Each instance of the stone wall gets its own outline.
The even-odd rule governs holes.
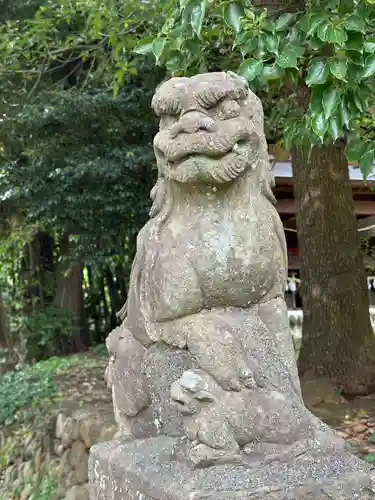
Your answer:
[[[7,438],[1,430],[0,453],[0,500],[5,500],[18,498],[22,500],[89,500],[88,479],[88,462],[89,450],[93,444],[113,439],[116,432],[116,427],[113,421],[103,420],[99,415],[85,411],[73,411],[72,413],[66,412],[60,412],[48,417],[48,421],[31,431],[24,428],[14,430]]]

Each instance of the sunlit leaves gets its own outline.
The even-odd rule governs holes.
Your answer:
[[[164,37],[160,38],[157,38],[153,41],[152,46],[152,51],[155,57],[157,63],[159,63],[160,59],[167,41],[168,40]]]
[[[240,66],[238,71],[240,75],[244,77],[247,81],[251,82],[252,81],[258,76],[261,74],[263,66],[263,62],[255,59],[248,59],[243,62]]]
[[[323,59],[313,59],[310,63],[308,67],[308,71],[306,81],[307,85],[311,86],[314,85],[320,85],[324,84],[327,80],[329,73],[329,68],[326,61]]]
[[[375,38],[368,38],[364,43],[364,51],[368,53],[372,53],[375,52]]]
[[[343,26],[337,25],[328,25],[327,29],[324,32],[324,34],[323,41],[327,41],[328,43],[337,44],[342,44],[346,41],[348,37],[346,32]]]
[[[352,162],[358,163],[364,177],[367,178],[372,171],[375,157],[375,145],[373,141],[367,142],[360,138],[356,138],[348,144],[346,150],[346,154],[349,161]]]
[[[239,33],[241,29],[241,23],[240,18],[243,16],[244,12],[243,8],[240,3],[234,2],[229,2],[224,7],[223,17],[226,23],[237,33]]]
[[[329,68],[333,76],[340,80],[345,80],[347,69],[347,67],[346,60],[342,58],[338,57],[334,57],[329,59]]]
[[[206,0],[191,0],[192,6],[190,16],[190,20],[191,26],[196,35],[200,36],[202,25],[204,18],[206,10]]]
[[[277,31],[281,31],[288,27],[292,22],[295,18],[295,15],[291,13],[286,13],[281,15],[280,16],[276,21],[275,30]]]
[[[375,73],[375,54],[373,55],[368,55],[365,61],[365,66],[363,74],[363,78],[366,79],[374,75]]]
[[[280,53],[276,60],[277,63],[280,67],[285,68],[296,68],[297,66],[298,52],[293,48],[286,48],[285,50]]]
[[[153,45],[154,37],[151,37],[143,39],[136,45],[137,46],[133,49],[136,54],[138,54],[144,55],[153,52]]]
[[[335,87],[331,87],[324,91],[322,100],[322,104],[324,111],[325,118],[327,119],[331,117],[333,113],[336,109],[339,103],[340,99],[340,91]]]
[[[320,114],[313,115],[311,119],[311,126],[314,133],[319,137],[322,142],[327,130],[328,124],[323,113],[318,113]]]

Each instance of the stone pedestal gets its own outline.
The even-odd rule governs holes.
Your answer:
[[[268,463],[263,461],[257,463],[257,457],[250,457],[242,463],[217,465],[206,469],[193,470],[185,458],[187,454],[186,444],[179,439],[164,437],[128,442],[112,442],[95,446],[90,457],[90,479],[92,487],[92,500],[273,500],[375,500],[375,472],[362,461],[348,453],[320,450],[310,450],[285,462],[281,457]]]

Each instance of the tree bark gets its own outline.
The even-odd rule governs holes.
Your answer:
[[[62,258],[61,262],[57,265],[56,280],[56,287],[55,304],[60,308],[72,314],[75,322],[74,326],[75,330],[72,340],[71,351],[82,351],[87,344],[85,336],[83,315],[84,315],[83,278],[83,264],[80,262],[71,258],[70,255],[69,241],[68,236],[63,236],[60,246],[60,250]]]
[[[304,312],[302,345],[299,358],[299,371],[303,387],[305,381],[322,378],[327,380],[344,395],[363,394],[375,389],[375,337],[371,326],[364,263],[359,241],[347,161],[342,142],[314,147],[311,153],[301,148],[295,148],[292,152],[294,186],[297,214],[297,226],[301,264],[301,288]]]
[[[117,288],[111,269],[107,266],[105,269],[105,277],[108,288],[110,301],[110,320],[111,330],[117,326],[117,317],[116,312],[121,308],[120,301]]]
[[[93,270],[91,266],[87,266],[88,279],[89,283],[89,293],[90,303],[89,314],[94,322],[94,342],[97,343],[101,342],[102,338],[101,332],[100,317],[100,296],[96,288],[93,274]]]
[[[3,300],[1,292],[0,295],[0,348],[5,348],[9,347],[9,325],[7,315],[6,306]]]

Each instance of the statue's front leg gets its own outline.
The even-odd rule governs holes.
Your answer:
[[[274,336],[280,357],[287,367],[292,377],[295,387],[299,394],[302,394],[299,379],[296,359],[289,322],[286,303],[283,297],[277,297],[258,304],[258,313],[260,318]]]
[[[256,369],[255,365],[253,366],[235,332],[235,325],[231,325],[213,311],[209,313],[198,316],[196,323],[189,333],[187,340],[187,346],[190,352],[201,368],[211,375],[221,386],[225,390],[230,390],[240,391],[242,387],[256,387],[256,382],[254,376]]]
[[[131,422],[131,418],[135,416],[149,405],[149,397],[145,378],[142,372],[142,366],[145,355],[147,351],[133,336],[123,323],[121,326],[113,330],[107,338],[106,343],[108,352],[110,357],[108,366],[105,373],[105,378],[107,385],[111,390],[112,394],[115,418],[118,425],[119,431],[122,437],[132,437]]]

